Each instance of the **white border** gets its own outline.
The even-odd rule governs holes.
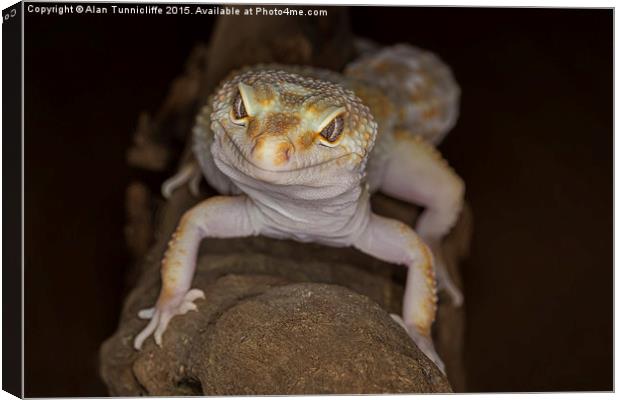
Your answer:
[[[364,0],[360,2],[352,0],[338,0],[332,3],[303,0],[292,1],[278,0],[260,1],[254,0],[234,0],[225,2],[231,4],[267,4],[342,5],[413,6],[506,7],[547,7],[570,8],[576,7],[587,8],[616,8],[616,1],[591,0],[587,2],[578,0],[566,1],[553,0],[516,2],[505,0],[498,0],[477,2],[452,0],[448,1],[396,1],[382,2],[378,0]],[[540,399],[560,399],[564,400],[589,399],[606,399],[615,397],[614,393],[603,393],[582,392],[578,393],[547,393],[525,394],[525,396]],[[495,393],[485,394],[432,395],[433,397],[462,396],[471,399],[512,399],[524,396],[524,394]],[[23,315],[24,307],[23,298],[24,294],[23,280],[24,233],[22,229],[22,297],[21,301],[22,309],[22,394],[23,392],[23,374],[24,362],[23,353],[24,323]],[[23,129],[24,125],[23,110],[24,105],[22,96],[22,214],[22,228],[24,220],[23,209],[24,204],[23,171],[23,150],[24,140]],[[196,3],[198,2],[133,0],[135,1],[118,1],[118,3],[145,3],[149,4],[164,3]],[[614,157],[614,210],[618,207],[619,202],[616,191],[618,176]],[[618,378],[618,372],[615,366],[615,361],[618,355],[614,335],[614,388]],[[0,0],[2,10],[11,6],[17,2],[6,0]],[[404,399],[419,397],[414,395],[389,395],[389,398]],[[614,333],[617,332],[615,313],[618,305],[614,290]],[[23,49],[24,21],[22,11],[22,67],[24,62]],[[615,132],[615,116],[619,114],[618,104],[614,101],[614,134]],[[0,399],[9,399],[14,397],[3,391],[0,394]],[[614,233],[614,249],[620,247],[620,240]],[[304,396],[303,399],[320,399],[326,396]],[[618,42],[614,15],[614,44]],[[618,154],[618,143],[614,136],[614,154]],[[341,399],[354,399],[360,396],[337,396]],[[614,77],[618,72],[615,61],[615,45],[614,48]],[[210,1],[200,1],[206,4],[222,4],[222,2]],[[0,196],[0,222],[2,221],[2,200]],[[614,227],[617,226],[618,216],[614,211]],[[614,99],[618,83],[614,78]],[[255,397],[235,397],[235,399],[255,399]],[[2,71],[2,56],[0,51],[0,75]],[[2,232],[0,232],[0,253],[2,249]],[[266,396],[260,398],[278,398],[283,396]],[[618,278],[614,272],[614,288]],[[0,366],[0,385],[2,377],[2,366]],[[2,293],[1,285],[2,281],[0,276],[0,298]],[[0,360],[2,353],[2,345],[0,340]],[[69,1],[76,3],[88,3],[77,1]],[[0,318],[0,331],[3,324]],[[0,112],[0,127],[2,120],[2,116]],[[0,44],[2,40],[2,35],[0,31]],[[0,97],[0,108],[3,101]],[[0,152],[3,145],[0,141]],[[0,162],[0,173],[3,168]],[[3,190],[0,185],[0,195]],[[615,265],[615,250],[614,252],[614,267]],[[22,81],[22,95],[23,93],[23,79]]]

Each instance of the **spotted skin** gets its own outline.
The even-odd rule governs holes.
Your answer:
[[[226,79],[199,114],[194,131],[194,155],[207,181],[223,195],[203,201],[183,215],[162,262],[162,290],[155,306],[140,313],[149,323],[136,339],[134,345],[138,350],[151,333],[161,345],[165,328],[172,317],[195,309],[202,292],[191,287],[199,242],[206,237],[236,237],[256,235],[318,243],[339,247],[352,246],[379,259],[406,266],[408,271],[403,308],[402,324],[421,350],[443,370],[443,364],[433,347],[431,331],[437,308],[436,271],[456,303],[462,302],[462,296],[445,271],[441,250],[441,240],[454,224],[461,210],[464,185],[434,147],[418,132],[424,121],[409,124],[402,114],[402,97],[422,104],[435,133],[439,125],[425,105],[447,103],[435,97],[442,90],[434,90],[432,80],[423,77],[426,87],[415,93],[397,93],[368,79],[368,71],[380,70],[382,74],[404,74],[417,64],[409,59],[400,66],[394,59],[374,65],[372,55],[366,55],[368,66],[351,64],[351,76],[313,68],[276,65],[261,65],[235,72]],[[415,230],[405,223],[375,215],[370,208],[369,195],[376,190],[425,207]],[[385,52],[379,52],[377,57],[384,60]],[[243,104],[236,102],[241,96]]]

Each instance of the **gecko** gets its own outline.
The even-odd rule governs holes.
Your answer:
[[[196,176],[196,169],[221,195],[208,198],[184,213],[172,237],[161,264],[162,287],[155,305],[137,314],[149,323],[135,338],[134,347],[139,350],[151,334],[159,346],[170,319],[197,308],[196,301],[204,296],[204,291],[191,287],[200,241],[207,237],[227,238],[259,235],[339,247],[351,246],[376,258],[408,268],[401,316],[391,315],[405,329],[421,351],[443,371],[444,365],[433,345],[431,330],[437,307],[437,283],[448,292],[454,304],[461,305],[462,295],[447,273],[441,250],[441,241],[458,219],[463,203],[465,184],[434,147],[453,126],[457,117],[460,90],[447,66],[435,54],[407,45],[396,45],[362,55],[341,73],[310,67],[272,64],[248,67],[229,74],[199,113],[193,132],[193,152],[197,164],[189,164],[164,185],[164,193]],[[425,207],[414,229],[404,222],[380,216],[372,212],[369,199],[375,191]]]

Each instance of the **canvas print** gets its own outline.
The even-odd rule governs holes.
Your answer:
[[[23,27],[23,140],[8,145],[17,161],[23,144],[23,262],[3,302],[23,284],[23,333],[23,359],[9,350],[2,362],[21,363],[3,379],[27,397],[378,394],[563,391],[612,391],[613,362],[613,220],[613,9],[288,5],[181,3],[58,3],[22,2],[3,11],[6,55],[8,35]],[[5,328],[22,317],[16,311],[5,315]]]

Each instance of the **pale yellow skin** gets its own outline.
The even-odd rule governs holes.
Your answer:
[[[199,116],[195,131],[195,156],[208,182],[224,195],[203,201],[184,215],[162,262],[162,290],[154,308],[141,311],[140,316],[152,320],[134,341],[137,349],[153,332],[158,345],[172,316],[196,309],[195,300],[203,296],[202,290],[190,289],[200,240],[205,237],[236,237],[256,235],[316,242],[332,246],[351,246],[386,261],[409,267],[401,322],[421,350],[443,370],[443,365],[432,344],[431,327],[435,317],[437,302],[433,253],[439,262],[441,279],[450,282],[441,259],[440,241],[455,222],[461,209],[464,185],[435,149],[421,137],[409,131],[395,111],[399,107],[382,88],[359,79],[352,79],[328,71],[298,67],[260,66],[241,71],[225,81]],[[370,211],[369,194],[377,189],[398,198],[426,206],[415,231],[405,223],[378,216]],[[344,122],[342,131],[335,140],[328,140],[320,134],[337,116]],[[240,94],[247,115],[240,117],[235,113],[234,102]],[[184,179],[190,175],[187,169],[181,173]]]

